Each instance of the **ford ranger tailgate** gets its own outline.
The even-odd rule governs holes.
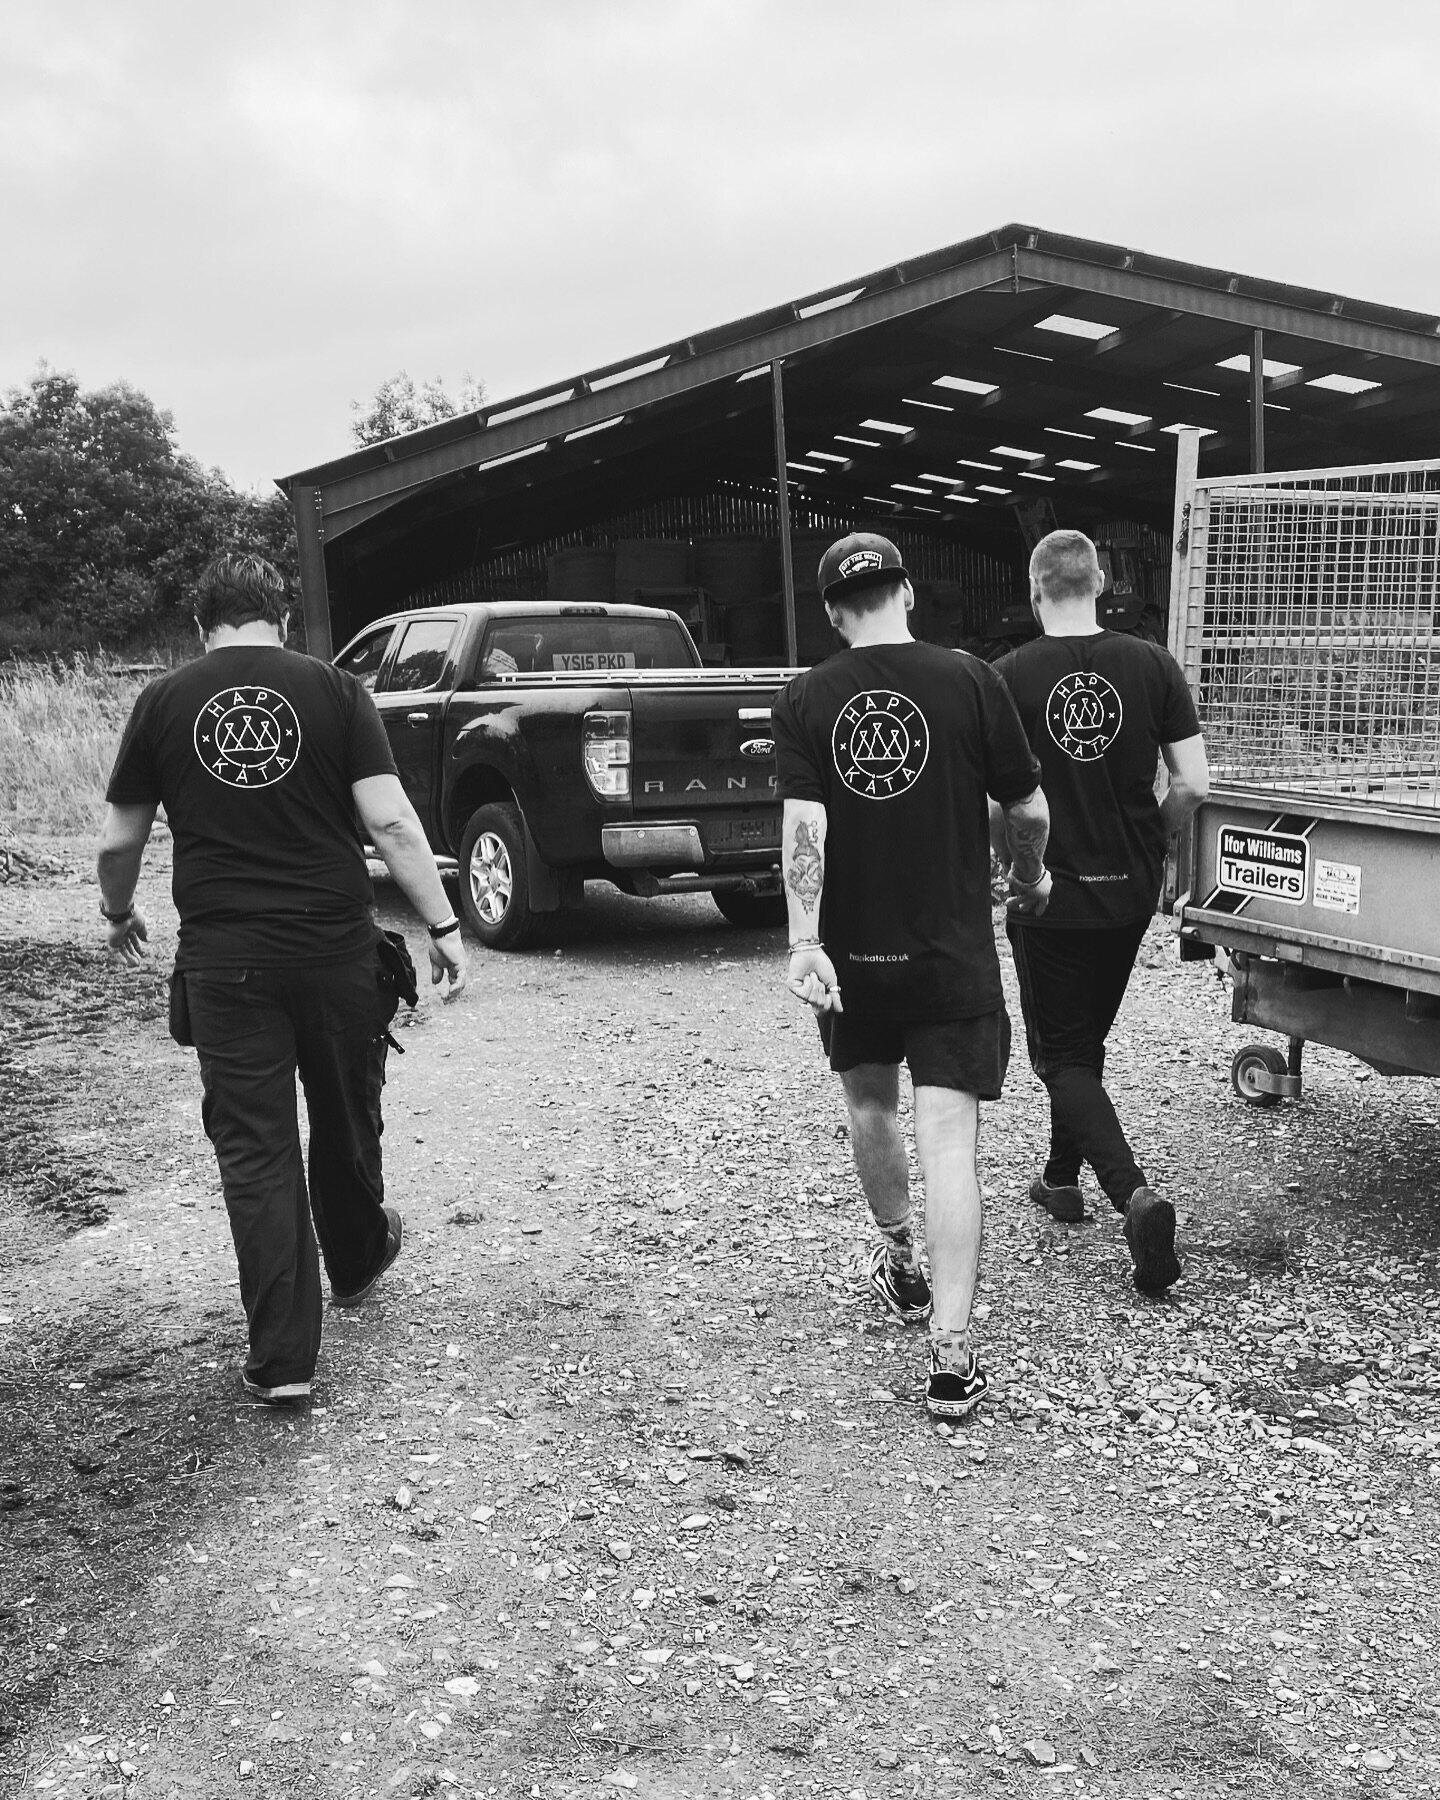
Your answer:
[[[775,679],[740,683],[684,681],[683,686],[635,686],[631,692],[633,715],[632,805],[636,820],[648,817],[687,818],[698,822],[707,850],[712,852],[757,847],[761,840],[778,843],[778,818],[774,806],[777,779],[770,716],[771,702],[789,676],[777,670]],[[744,813],[756,807],[766,808],[765,820],[745,820]]]

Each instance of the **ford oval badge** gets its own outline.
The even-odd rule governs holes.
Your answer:
[[[741,754],[748,757],[769,757],[773,755],[775,750],[774,740],[770,738],[752,738],[742,742],[740,746]]]

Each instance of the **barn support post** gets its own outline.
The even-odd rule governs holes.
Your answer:
[[[788,465],[786,443],[783,388],[783,358],[771,362],[773,413],[785,632],[785,651],[787,666],[794,667],[798,661],[798,648],[793,561],[788,490]]]
[[[1251,472],[1258,474],[1265,472],[1264,369],[1264,330],[1256,327],[1252,335],[1252,348],[1250,360],[1250,408]]]
[[[305,625],[307,654],[329,661],[334,652],[324,555],[321,489],[314,486],[298,485],[292,490],[291,497],[296,528],[301,585],[302,613]]]
[[[1176,434],[1176,463],[1168,621],[1168,640],[1172,653],[1178,656],[1181,630],[1184,617],[1184,584],[1193,487],[1198,475],[1198,457],[1202,432],[1196,428],[1185,428]]]

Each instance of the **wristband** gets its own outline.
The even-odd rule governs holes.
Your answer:
[[[1036,889],[1044,883],[1049,873],[1048,869],[1042,869],[1042,875],[1034,882],[1024,882],[1011,875],[1010,879],[1013,885],[1017,888],[1028,891]]]
[[[437,925],[427,927],[428,933],[431,939],[437,941],[461,929],[461,919],[457,916],[452,916],[448,921],[444,921]]]
[[[110,924],[122,924],[134,916],[134,907],[133,903],[121,911],[112,912],[107,909],[102,900],[99,907],[101,917]]]
[[[791,955],[807,949],[824,949],[823,941],[817,938],[799,940],[789,943],[789,951]]]

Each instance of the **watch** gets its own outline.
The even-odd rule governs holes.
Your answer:
[[[102,899],[99,906],[100,915],[107,922],[113,924],[123,923],[133,917],[135,909],[133,902],[123,910],[112,912],[106,908]]]
[[[432,940],[439,940],[461,929],[461,919],[457,916],[452,916],[449,920],[443,921],[439,924],[427,927],[427,931]]]

